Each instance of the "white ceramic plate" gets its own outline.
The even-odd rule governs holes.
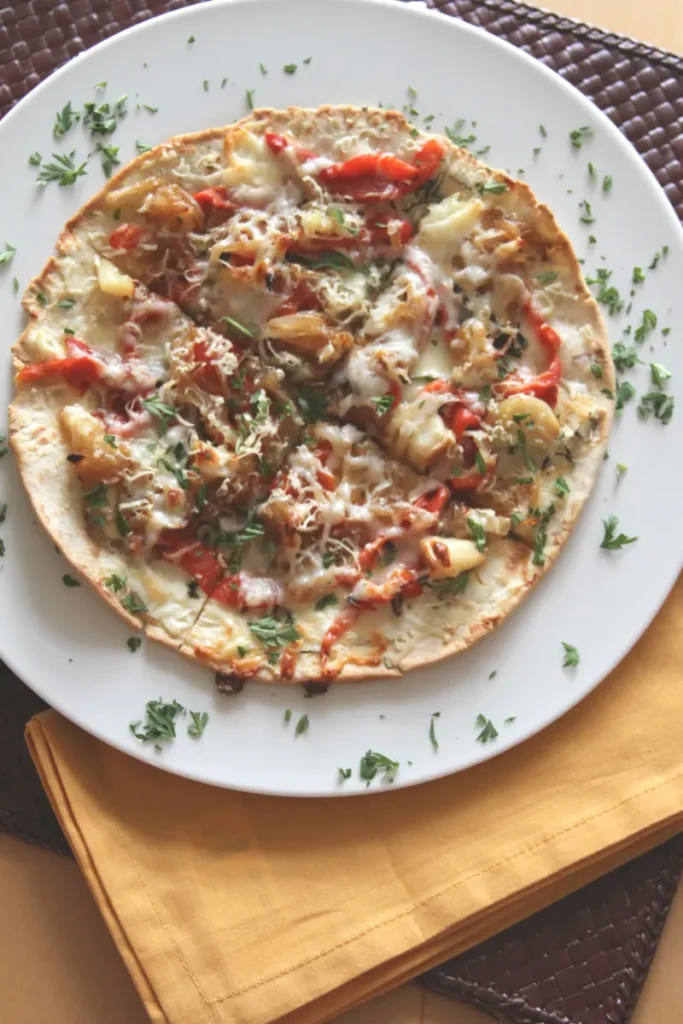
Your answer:
[[[638,420],[634,400],[617,424],[598,485],[557,566],[513,617],[472,651],[397,681],[334,687],[324,696],[305,700],[302,691],[254,684],[237,697],[219,696],[210,674],[148,641],[136,655],[126,648],[127,630],[87,586],[67,590],[60,580],[67,567],[32,515],[10,455],[1,461],[1,497],[10,507],[0,533],[8,548],[0,572],[1,656],[38,694],[82,727],[122,750],[183,775],[221,785],[282,795],[333,795],[367,791],[358,775],[359,759],[369,747],[401,762],[395,785],[409,785],[466,768],[530,737],[578,702],[619,662],[651,620],[677,577],[681,561],[683,406],[668,426]],[[203,4],[137,26],[77,58],[30,94],[0,125],[4,185],[0,193],[0,246],[7,238],[18,246],[13,263],[0,268],[0,319],[5,366],[2,378],[4,405],[12,395],[8,351],[22,324],[19,296],[12,291],[14,274],[23,288],[47,258],[63,223],[103,182],[97,157],[75,187],[36,189],[28,155],[75,150],[82,159],[91,146],[79,126],[60,143],[50,136],[57,109],[128,94],[130,113],[107,144],[118,145],[123,162],[135,155],[135,141],[156,144],[175,134],[227,123],[245,114],[247,88],[257,105],[412,104],[439,129],[466,117],[460,134],[477,136],[474,150],[490,144],[489,163],[524,173],[539,197],[552,207],[591,272],[605,266],[628,302],[632,267],[643,267],[647,280],[636,286],[632,314],[609,318],[613,342],[649,308],[657,314],[658,325],[642,348],[642,359],[663,361],[673,372],[668,391],[680,397],[683,377],[683,235],[671,208],[644,164],[606,117],[556,75],[511,46],[455,20],[378,0],[238,0]],[[202,740],[188,738],[185,728],[161,754],[133,739],[128,722],[142,716],[145,701],[161,696],[211,714]],[[600,551],[601,518],[613,512],[637,543],[619,552]],[[479,713],[493,720],[500,737],[486,745],[476,741]],[[562,669],[562,640],[579,647],[579,668]],[[570,145],[569,132],[579,126],[592,126],[593,136],[579,151]],[[647,364],[629,375],[640,392],[650,390]],[[578,203],[590,201],[596,223],[582,225]],[[309,732],[295,739],[293,726],[304,712],[310,720]],[[670,250],[654,272],[646,268],[665,244]],[[429,740],[430,716],[436,711],[437,752]],[[615,463],[628,463],[628,473],[617,487]],[[340,785],[337,767],[353,768],[352,778]],[[614,179],[609,195],[601,191],[605,173]],[[598,168],[599,178],[589,178],[587,161]],[[281,70],[289,62],[299,65],[294,75]],[[288,726],[282,720],[286,708],[294,712]]]

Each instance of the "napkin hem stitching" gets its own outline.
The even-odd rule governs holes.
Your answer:
[[[532,846],[519,849],[509,856],[463,878],[452,882],[392,916],[369,926],[361,931],[282,970],[212,999],[206,995],[183,956],[161,915],[138,869],[138,865],[127,846],[123,833],[115,826],[123,845],[158,920],[183,968],[207,1006],[214,1006],[232,998],[254,990],[347,946],[361,938],[402,918],[438,898],[451,889],[455,889],[523,856],[539,849],[556,839],[567,834],[584,824],[594,821],[607,814],[664,786],[674,783],[683,777],[683,772],[657,783],[589,816],[584,817],[560,830],[551,834]]]

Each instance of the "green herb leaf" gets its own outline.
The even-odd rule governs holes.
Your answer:
[[[194,44],[196,40],[194,36],[192,34],[188,39],[188,45]]]
[[[60,309],[69,310],[73,308],[76,304],[76,300],[72,298],[65,298],[55,303],[55,308]]]
[[[320,598],[315,604],[314,609],[317,611],[321,611],[328,607],[334,606],[338,604],[338,598],[333,594],[327,594]]]
[[[83,498],[89,509],[96,509],[108,507],[108,494],[106,485],[102,483],[91,490],[87,492],[83,492]]]
[[[538,510],[533,510],[534,516],[537,520],[533,528],[534,540],[532,563],[537,566],[543,566],[545,563],[545,548],[547,541],[547,534],[549,522],[556,510],[554,502],[547,506],[543,513]]]
[[[536,276],[536,281],[541,284],[546,284],[551,283],[558,279],[559,274],[555,271],[549,271]]]
[[[360,764],[360,777],[369,783],[376,777],[379,770],[383,773],[382,777],[385,782],[392,782],[399,767],[399,762],[395,761],[383,754],[370,750],[369,749],[361,759]]]
[[[345,781],[351,777],[352,772],[352,768],[338,768],[339,778],[339,782]]]
[[[657,315],[650,309],[643,310],[641,325],[635,330],[634,337],[637,343],[642,343],[647,337],[657,326]]]
[[[578,204],[581,211],[580,222],[586,224],[593,224],[595,219],[592,214],[591,204],[587,200],[583,200]]]
[[[285,64],[282,69],[285,74],[292,75],[297,71],[297,64]]]
[[[441,600],[446,597],[461,595],[465,591],[468,584],[470,575],[469,571],[464,571],[453,577],[441,580],[434,580],[429,584]]]
[[[484,552],[486,549],[486,533],[484,528],[479,521],[471,516],[467,518],[467,524],[473,539],[476,547],[479,552]]]
[[[663,364],[652,362],[650,366],[652,383],[658,387],[662,387],[665,381],[671,378],[672,374]]]
[[[498,737],[498,732],[490,719],[486,718],[483,714],[479,714],[476,719],[476,727],[481,730],[475,739],[484,744],[492,741]]]
[[[110,177],[115,166],[120,165],[121,161],[118,159],[119,147],[115,146],[105,146],[98,144],[95,150],[100,153],[102,170],[106,177]]]
[[[626,473],[628,469],[627,464],[621,463],[617,463],[615,469],[616,467],[617,480],[617,484],[621,482]]]
[[[612,355],[615,367],[618,372],[622,373],[627,369],[632,369],[636,364],[641,362],[637,355],[635,347],[628,348],[621,342],[616,342],[613,348]]]
[[[254,110],[253,95],[254,89],[247,89],[245,94],[247,109]]]
[[[286,709],[284,713],[284,721],[285,723],[289,723],[292,717],[292,713],[291,709]]]
[[[331,269],[355,271],[356,267],[352,260],[346,254],[333,250],[322,250],[314,255],[307,255],[296,253],[288,253],[286,259],[290,262],[304,265],[314,270],[327,268]]]
[[[127,583],[127,577],[113,574],[104,580],[104,586],[111,590],[116,594],[125,588]]]
[[[611,191],[613,184],[613,179],[611,175],[606,175],[603,179],[602,185],[602,189],[603,193],[608,193]]]
[[[629,381],[622,381],[617,385],[616,394],[615,410],[617,415],[621,413],[626,404],[633,399],[636,394],[636,389]]]
[[[29,166],[39,166],[41,162],[42,158],[41,154],[36,151],[29,156],[28,160]]]
[[[136,151],[140,154],[148,152],[151,150],[151,147],[139,141],[135,142]]]
[[[640,267],[634,267],[632,274],[632,283],[634,284],[643,283],[645,280],[645,275]]]
[[[296,398],[298,406],[306,424],[314,423],[320,419],[325,417],[327,409],[327,394],[322,389],[316,388],[306,385],[300,385]]]
[[[188,726],[188,735],[193,738],[197,739],[201,737],[205,729],[209,719],[209,714],[205,712],[188,711],[192,722]]]
[[[304,714],[299,719],[296,725],[295,730],[295,737],[297,737],[304,733],[308,731],[309,725],[309,720],[308,715]]]
[[[161,434],[166,433],[170,423],[176,416],[176,411],[174,407],[166,403],[162,402],[158,396],[152,396],[153,397],[141,401],[142,406],[159,421]]]
[[[235,319],[229,316],[224,316],[219,319],[219,323],[222,322],[226,323],[236,331],[242,335],[250,338],[254,337],[254,332]]]
[[[652,392],[642,395],[640,404],[637,411],[640,418],[646,420],[652,415],[663,424],[666,425],[670,423],[674,412],[674,398],[661,392]]]
[[[429,734],[429,738],[433,748],[434,752],[437,752],[439,748],[439,744],[436,737],[435,732],[435,718],[439,717],[440,713],[438,712],[431,715]]]
[[[373,397],[372,401],[379,415],[385,415],[390,412],[394,405],[394,397],[390,394],[386,394],[379,397]]]
[[[6,502],[0,502],[0,523],[3,523],[5,520],[8,506]]]
[[[250,630],[255,637],[261,641],[266,648],[279,649],[300,639],[301,635],[292,622],[283,622],[271,616],[266,616],[248,623]]]
[[[480,195],[493,194],[502,194],[508,192],[508,187],[505,183],[496,181],[492,179],[488,182],[482,183],[477,183],[476,187]]]
[[[75,150],[68,154],[52,154],[54,162],[43,165],[36,179],[36,184],[42,187],[51,182],[55,182],[61,187],[73,185],[78,178],[86,174],[86,161],[78,166],[74,163]]]
[[[558,476],[555,481],[554,490],[558,497],[562,498],[570,493],[570,488],[566,480],[562,476]]]
[[[121,537],[128,537],[132,531],[132,529],[117,505],[116,512],[116,524],[118,532]]]
[[[132,614],[140,614],[148,611],[147,607],[141,599],[134,593],[130,591],[121,601],[122,607]]]
[[[619,550],[626,545],[633,543],[639,538],[635,537],[628,537],[622,533],[617,534],[619,521],[617,516],[613,515],[603,520],[604,534],[600,547],[609,550]]]
[[[576,647],[565,642],[561,642],[565,652],[565,655],[562,667],[574,667],[578,666],[580,659],[579,653]]]
[[[603,376],[603,366],[597,363],[593,363],[590,368],[593,376],[597,379],[601,379]]]
[[[53,136],[56,138],[62,138],[71,128],[74,124],[78,122],[80,115],[72,109],[70,101],[57,113],[53,130]]]
[[[64,574],[62,577],[62,581],[64,585],[71,588],[80,587],[81,585],[78,579],[69,574]]]
[[[516,722],[516,716],[510,716],[504,720],[504,724],[507,725],[512,724],[515,720]]]
[[[139,637],[129,637],[126,642],[129,649],[134,654],[140,647],[142,643],[142,639]]]
[[[16,248],[11,242],[6,242],[4,250],[0,251],[0,265],[8,264],[13,258],[16,252]]]
[[[184,707],[174,700],[170,703],[165,703],[161,697],[157,700],[149,701],[146,705],[146,719],[144,723],[139,722],[130,722],[131,731],[135,737],[144,742],[175,739],[176,735],[175,720],[178,715],[184,712]]]
[[[580,149],[585,141],[586,141],[593,135],[593,130],[588,126],[584,126],[570,131],[569,136],[572,147],[576,149]]]

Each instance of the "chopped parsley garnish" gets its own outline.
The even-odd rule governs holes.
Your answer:
[[[271,616],[266,616],[261,619],[249,622],[249,628],[253,635],[263,643],[266,648],[279,649],[300,639],[301,635],[292,621],[281,621]]]
[[[171,406],[166,403],[162,402],[158,396],[152,396],[153,397],[141,401],[142,406],[159,421],[160,426],[160,430],[162,434],[166,432],[170,423],[176,416],[176,410]]]
[[[283,66],[283,71],[285,74],[292,75],[297,71],[297,65],[292,63]]]
[[[322,558],[323,569],[327,569],[334,565],[336,560],[336,555],[329,552],[324,552]]]
[[[478,552],[484,552],[486,548],[486,533],[484,528],[480,522],[471,516],[467,518],[467,524]]]
[[[431,715],[430,725],[429,732],[429,738],[433,748],[434,752],[437,752],[439,748],[439,744],[436,737],[435,732],[435,718],[440,717],[440,712],[436,712]]]
[[[667,256],[669,251],[669,246],[665,245],[660,252],[656,252],[651,263],[648,268],[648,269],[652,270],[656,269],[661,259]]]
[[[352,772],[352,768],[338,768],[338,776],[339,782],[345,781],[351,777]]]
[[[379,415],[386,415],[393,408],[394,402],[393,396],[389,394],[386,394],[379,397],[373,397],[372,401]]]
[[[65,298],[55,303],[55,308],[60,309],[69,310],[73,308],[76,304],[76,300],[72,298]]]
[[[18,292],[19,288],[19,282],[18,280],[15,276],[12,281],[12,288],[15,295]]]
[[[139,637],[129,637],[126,642],[129,649],[134,654],[140,647],[142,643],[142,639]]]
[[[295,728],[295,738],[302,734],[308,731],[309,725],[309,719],[307,714],[303,714],[298,720]]]
[[[536,281],[540,284],[548,284],[557,280],[559,275],[556,271],[549,271],[536,276]]]
[[[592,374],[595,378],[600,379],[603,377],[603,365],[596,363],[592,363],[590,369]]]
[[[542,137],[545,138],[547,137],[547,131],[543,124],[539,124],[539,131]]]
[[[562,476],[558,476],[555,481],[554,489],[557,496],[562,498],[570,493],[570,488],[566,480]]]
[[[116,524],[118,532],[121,537],[128,537],[133,530],[123,515],[119,507],[117,505],[116,512]]]
[[[496,181],[492,179],[488,182],[482,183],[477,183],[476,187],[480,195],[493,194],[502,194],[508,192],[508,187],[505,183]]]
[[[42,159],[42,155],[37,151],[29,155],[28,162],[30,166],[39,166]]]
[[[284,720],[285,724],[288,724],[291,720],[292,716],[292,712],[291,709],[286,709],[284,713]],[[245,652],[246,654],[246,649]]]
[[[254,336],[254,333],[248,328],[237,320],[229,316],[224,316],[219,319],[219,322],[223,322],[227,324],[240,334],[250,338]]]
[[[617,480],[617,484],[621,482],[626,473],[628,469],[627,464],[621,463],[617,463],[615,469],[616,467]]]
[[[635,397],[636,391],[635,387],[628,381],[621,381],[616,388],[616,395],[615,410],[617,415],[621,413],[625,405]]]
[[[396,773],[399,767],[399,763],[378,752],[368,750],[364,756],[360,759],[360,777],[369,783],[376,777],[379,770],[383,773],[382,777],[385,782],[393,782]]]
[[[153,106],[147,104],[143,104],[142,106],[144,110],[148,112],[153,115],[157,113],[159,108],[157,107],[151,107]]]
[[[116,574],[113,574],[104,581],[104,586],[111,590],[116,594],[125,588],[127,583],[127,578]]]
[[[562,645],[565,651],[565,655],[562,667],[575,667],[579,664],[580,658],[579,653],[576,647],[563,641]]]
[[[548,524],[555,512],[555,503],[553,502],[542,512],[539,510],[534,510],[534,516],[537,520],[533,529],[534,541],[532,563],[537,566],[543,566],[545,563],[545,548],[547,541]]]
[[[8,264],[13,258],[16,252],[16,248],[11,242],[6,242],[4,250],[0,251],[0,265]]]
[[[588,162],[588,173],[591,178],[595,178],[597,174],[597,170],[595,166],[592,162]]]
[[[47,296],[42,291],[38,291],[35,295],[36,300],[41,307],[46,307],[48,303]]]
[[[640,403],[638,407],[638,414],[641,419],[646,420],[652,415],[663,424],[666,425],[670,423],[674,412],[674,398],[661,392],[651,392],[642,395]]]
[[[475,446],[476,447],[475,456],[475,465],[477,472],[483,476],[486,475],[486,464],[479,448]]]
[[[121,601],[122,607],[132,614],[140,614],[148,611],[147,607],[141,599],[137,595],[130,591]]]
[[[650,365],[652,383],[658,387],[662,387],[665,381],[671,378],[672,374],[663,364],[651,362]]]
[[[498,732],[490,719],[480,713],[477,717],[475,723],[477,728],[481,730],[475,739],[479,742],[485,744],[497,738]]]
[[[144,723],[138,721],[130,723],[130,730],[136,738],[144,742],[174,739],[176,735],[175,719],[179,714],[184,712],[184,707],[174,700],[170,703],[164,702],[161,698],[146,703],[146,719]]]
[[[188,39],[188,45],[189,45],[193,44],[196,40],[194,36],[192,34]]]
[[[585,141],[587,141],[593,134],[592,129],[588,126],[583,126],[569,132],[569,137],[572,147],[576,149],[580,149]]]
[[[139,141],[135,142],[136,151],[140,154],[148,152],[151,150],[151,147]]]
[[[75,150],[68,154],[52,154],[54,162],[43,164],[36,180],[36,184],[42,187],[51,182],[56,182],[61,187],[73,185],[78,178],[86,174],[86,160],[77,167],[74,161]]]
[[[123,95],[112,105],[105,103],[100,105],[90,102],[84,104],[83,125],[89,129],[92,135],[110,135],[116,130],[119,118],[126,117],[126,107],[127,95]]]
[[[328,607],[334,606],[338,604],[338,600],[335,594],[327,594],[320,598],[315,604],[314,609],[317,611],[321,611]]]
[[[57,113],[53,130],[53,136],[56,138],[61,138],[70,130],[72,126],[78,122],[80,116],[72,107],[70,101]]]
[[[604,534],[600,547],[609,550],[619,550],[626,545],[633,543],[639,539],[636,537],[628,537],[622,533],[617,534],[619,523],[618,517],[613,515],[603,520]]]
[[[613,348],[612,354],[615,367],[618,372],[622,373],[627,369],[632,369],[637,363],[641,362],[637,355],[635,347],[628,348],[621,342],[616,342]]]
[[[645,280],[645,275],[640,267],[634,267],[632,274],[632,283],[634,284],[643,283]]]
[[[589,244],[596,244],[597,240],[595,236],[591,234],[591,235],[588,236],[588,240]]]
[[[3,523],[5,520],[8,506],[6,502],[0,502],[0,523]]]
[[[253,94],[254,90],[252,89],[247,89],[245,95],[246,102],[248,109],[253,110],[254,108],[253,98]]]
[[[516,721],[516,716],[510,716],[504,720],[504,725],[508,725],[514,723],[512,722]]]
[[[203,88],[205,92],[209,92],[209,80],[204,79],[206,80],[203,80]]]
[[[591,205],[587,200],[583,200],[578,204],[581,212],[580,221],[584,224],[590,224],[594,223],[595,218],[593,217]]]
[[[296,398],[298,406],[306,424],[314,423],[325,416],[327,408],[327,396],[323,390],[315,388],[305,385],[301,385]]]
[[[611,175],[605,175],[603,179],[602,185],[602,189],[603,193],[608,193],[611,191],[613,184],[613,179]]]
[[[262,75],[266,75],[268,73],[267,69],[263,63],[260,63],[259,66],[260,71]]]
[[[62,577],[62,581],[65,586],[72,588],[81,586],[81,583],[76,578],[69,574],[64,574]]]
[[[642,320],[640,326],[635,330],[634,337],[637,343],[643,343],[647,336],[657,327],[657,316],[651,309],[644,309],[642,316]]]
[[[197,739],[201,737],[205,729],[209,719],[209,716],[207,712],[203,712],[189,711],[189,715],[191,720],[187,730],[189,737]]]

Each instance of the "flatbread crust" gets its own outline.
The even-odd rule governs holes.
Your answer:
[[[187,656],[224,674],[271,682],[350,681],[393,677],[467,649],[506,618],[554,563],[590,493],[603,457],[612,420],[612,402],[604,394],[614,390],[614,373],[604,320],[584,281],[574,251],[549,210],[525,184],[489,167],[444,139],[448,175],[441,194],[468,187],[475,196],[482,185],[501,182],[507,189],[494,202],[531,228],[546,250],[546,265],[560,277],[560,287],[530,279],[531,298],[562,337],[562,380],[571,391],[582,390],[594,401],[594,415],[579,457],[563,471],[571,490],[548,521],[542,564],[533,564],[529,544],[515,537],[489,537],[486,563],[473,572],[466,594],[442,598],[429,588],[405,605],[399,618],[388,605],[360,615],[356,624],[341,637],[327,661],[312,653],[339,612],[339,607],[315,611],[312,602],[292,609],[303,638],[293,669],[287,673],[261,659],[257,668],[235,653],[236,646],[255,648],[245,615],[206,596],[196,604],[187,600],[188,573],[160,558],[144,566],[131,556],[96,545],[90,537],[81,506],[81,490],[66,457],[69,451],[58,424],[60,410],[74,395],[67,387],[19,387],[10,409],[10,441],[35,512],[64,555],[131,627],[142,626],[149,637],[168,643]],[[126,253],[112,252],[108,240],[118,221],[110,196],[150,181],[183,183],[191,191],[220,179],[225,154],[245,130],[258,136],[266,131],[283,133],[335,162],[361,152],[391,152],[409,163],[430,137],[416,131],[398,112],[346,107],[255,111],[236,125],[178,137],[137,158],[120,171],[67,224],[56,254],[28,288],[24,302],[31,321],[14,349],[15,370],[36,359],[34,332],[56,315],[52,300],[45,306],[35,298],[47,293],[74,251],[87,250],[96,262],[96,252],[155,288],[155,279],[145,281],[139,265],[131,266]],[[130,614],[103,581],[114,573],[133,580],[148,609],[141,617]],[[599,380],[591,370],[596,364],[603,369]]]

